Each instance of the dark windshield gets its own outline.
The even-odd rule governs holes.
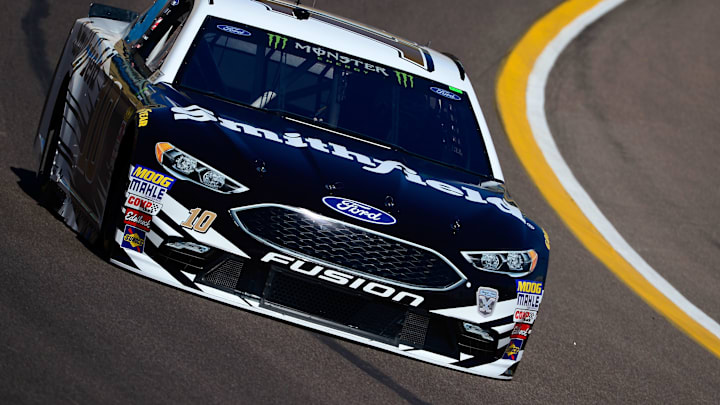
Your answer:
[[[489,163],[477,122],[466,94],[460,90],[427,79],[333,50],[256,28],[209,17],[194,43],[177,83],[182,87],[257,108],[283,113],[320,126],[361,137],[401,149],[422,157],[483,175],[490,175]]]

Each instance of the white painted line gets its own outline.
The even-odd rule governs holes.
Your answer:
[[[529,77],[526,97],[527,105],[527,116],[535,139],[548,163],[564,187],[586,216],[614,249],[638,271],[643,277],[689,316],[720,339],[720,325],[687,299],[648,264],[624,239],[600,210],[575,177],[567,164],[562,157],[550,131],[545,112],[545,90],[548,77],[560,54],[584,29],[615,8],[625,2],[625,0],[605,0],[580,16],[567,26],[551,41],[538,58]]]

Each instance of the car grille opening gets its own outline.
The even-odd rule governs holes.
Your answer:
[[[206,274],[203,279],[206,283],[225,288],[234,290],[236,287],[244,265],[244,262],[232,259],[228,259],[221,263],[217,267]]]
[[[264,296],[265,305],[279,306],[348,327],[359,332],[363,332],[393,340],[398,336],[402,327],[407,311],[405,307],[395,304],[380,302],[367,297],[339,290],[311,281],[282,272],[272,272]]]
[[[414,347],[421,348],[425,345],[425,341],[429,322],[429,317],[422,315],[413,313],[409,313],[406,319],[398,338],[400,343],[407,344]]]
[[[449,289],[464,281],[464,277],[445,259],[437,253],[425,248],[385,235],[332,219],[280,206],[269,205],[233,210],[236,219],[244,230],[265,244],[291,252],[347,271],[414,288],[441,290]]]

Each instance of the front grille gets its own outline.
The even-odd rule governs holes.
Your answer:
[[[244,262],[232,259],[228,259],[209,272],[203,278],[205,282],[211,284],[229,289],[235,289],[237,285],[244,263]]]
[[[383,337],[393,341],[400,331],[406,314],[405,307],[377,301],[358,295],[330,288],[326,286],[280,272],[272,272],[264,297],[266,304],[283,307],[297,311],[360,331]]]
[[[464,281],[464,277],[448,262],[439,254],[407,242],[335,220],[280,206],[268,205],[245,209],[236,209],[232,211],[238,223],[250,234],[262,242],[275,247],[285,249],[327,265],[366,275],[395,284],[418,288],[442,290],[450,288]]]
[[[422,348],[425,344],[426,335],[429,322],[429,318],[426,316],[413,313],[409,313],[398,338],[401,343],[409,344],[409,345]]]

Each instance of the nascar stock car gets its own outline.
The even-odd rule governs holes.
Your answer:
[[[510,380],[524,352],[543,294],[549,254],[548,236],[509,200],[489,131],[465,71],[457,59],[375,29],[309,7],[273,0],[158,0],[142,14],[101,5],[91,5],[89,17],[76,21],[66,42],[51,85],[35,141],[43,200],[83,237],[100,248],[116,266],[211,299],[409,357],[466,372]]]

